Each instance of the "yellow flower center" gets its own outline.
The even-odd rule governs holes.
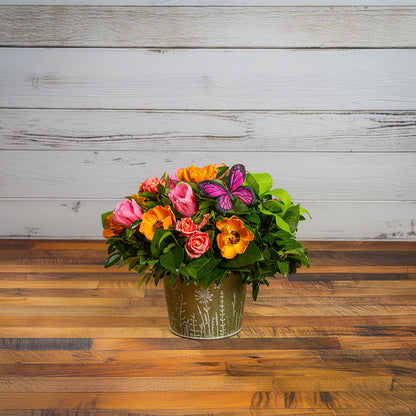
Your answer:
[[[232,244],[237,244],[240,240],[240,235],[237,231],[233,231],[231,232],[232,236],[232,237],[229,238],[229,242]]]

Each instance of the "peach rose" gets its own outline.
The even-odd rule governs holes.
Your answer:
[[[204,233],[199,231],[195,231],[194,233],[187,238],[185,245],[185,250],[189,256],[189,257],[194,258],[198,258],[203,254],[209,249],[211,244],[208,233]]]
[[[176,225],[176,230],[180,232],[182,234],[180,235],[188,236],[192,235],[197,229],[196,225],[190,217],[186,217],[179,221]]]
[[[140,183],[139,188],[139,192],[148,192],[157,193],[157,185],[159,184],[163,184],[161,185],[166,186],[166,180],[164,179],[160,179],[156,177],[154,178],[148,177],[144,182]]]

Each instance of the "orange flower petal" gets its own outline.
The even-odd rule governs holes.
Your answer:
[[[168,229],[172,226],[176,226],[176,220],[174,215],[169,206],[164,207],[160,206],[156,206],[143,214],[142,221],[140,226],[139,231],[146,236],[146,238],[152,241],[157,223],[162,223],[162,229]]]

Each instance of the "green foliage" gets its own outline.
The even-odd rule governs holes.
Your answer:
[[[167,279],[171,285],[178,279],[189,283],[199,283],[207,287],[213,283],[218,284],[228,271],[240,273],[242,280],[252,285],[252,295],[255,300],[262,285],[269,285],[268,280],[278,274],[285,277],[296,272],[302,265],[309,267],[308,253],[296,239],[299,222],[305,219],[305,215],[311,217],[308,211],[292,201],[290,196],[284,189],[272,189],[273,183],[271,176],[267,173],[247,173],[244,185],[252,188],[258,201],[250,205],[242,203],[238,198],[233,198],[233,208],[224,217],[223,213],[216,211],[214,198],[208,198],[200,194],[195,183],[188,183],[191,187],[199,209],[192,217],[193,222],[209,240],[209,248],[197,258],[188,255],[186,245],[189,238],[176,230],[174,224],[165,230],[155,226],[152,242],[148,240],[140,231],[141,217],[128,226],[123,226],[117,230],[117,234],[107,239],[108,249],[108,258],[104,267],[126,267],[140,274],[139,286],[153,279],[156,285],[162,279]],[[223,258],[217,241],[220,231],[216,226],[217,222],[236,215],[243,223],[244,227],[253,234],[253,238],[242,253],[230,259]],[[142,192],[126,198],[137,202],[144,213],[158,206],[170,207],[177,223],[184,217],[172,203],[169,197],[172,182],[166,173],[161,177],[165,182],[157,184],[157,192]],[[226,183],[229,166],[217,168],[216,181],[221,184]],[[105,229],[105,219],[114,211],[109,211],[100,216]],[[200,222],[204,221],[201,229]]]

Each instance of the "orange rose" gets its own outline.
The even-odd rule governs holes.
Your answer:
[[[177,173],[177,177],[179,181],[198,183],[204,180],[215,179],[217,174],[217,170],[214,165],[210,164],[202,168],[196,167],[192,165],[184,169],[180,169]]]

